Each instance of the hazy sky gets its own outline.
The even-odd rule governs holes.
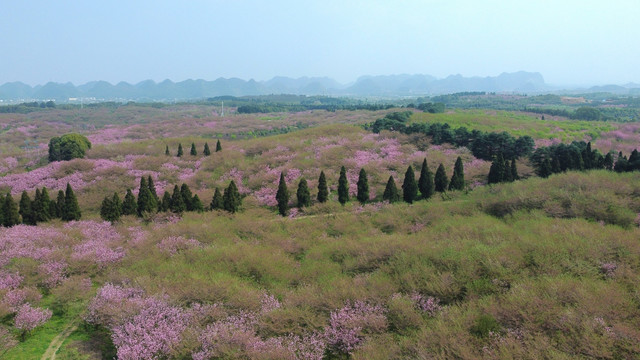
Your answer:
[[[50,81],[80,84],[94,80],[138,82],[145,79],[182,81],[189,78],[211,80],[221,77],[266,80],[274,76],[329,76],[341,82],[351,82],[361,75],[430,74],[440,78],[453,74],[468,76],[485,76],[522,70],[540,72],[549,84],[570,85],[640,82],[640,0],[399,0],[348,0],[294,1],[278,0],[160,1],[62,1],[40,0],[36,1],[5,1],[0,6],[0,82],[20,81],[33,85]]]

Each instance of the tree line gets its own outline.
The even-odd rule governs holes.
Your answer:
[[[207,156],[211,155],[211,151],[207,141],[205,143],[203,149],[203,156]],[[178,146],[176,156],[181,157],[185,154],[181,143],[179,143]],[[191,143],[190,155],[195,156],[198,154],[195,143]],[[222,148],[220,140],[217,140],[215,152],[219,152],[222,151]],[[170,157],[171,153],[168,145],[166,145],[165,150],[165,155]]]
[[[66,191],[59,190],[57,196],[56,200],[50,199],[47,188],[36,189],[33,201],[25,190],[22,193],[18,205],[9,192],[2,198],[0,198],[0,224],[5,227],[9,227],[20,224],[31,225],[36,225],[41,222],[46,222],[56,218],[66,221],[80,220],[81,213],[76,196],[69,183],[67,184]]]
[[[410,204],[417,200],[430,198],[437,192],[443,193],[449,191],[465,189],[464,169],[462,160],[459,156],[455,162],[453,174],[450,180],[442,163],[440,163],[434,175],[428,167],[426,157],[423,161],[419,178],[416,182],[413,166],[409,165],[405,173],[402,189],[402,200]],[[285,179],[285,173],[281,172],[276,198],[279,215],[286,216],[289,208],[290,194]],[[370,193],[367,174],[365,169],[361,167],[358,178],[356,198],[359,203],[364,204],[370,201]],[[311,206],[311,197],[306,178],[300,178],[296,193],[296,207],[301,208]],[[344,205],[350,200],[348,179],[346,175],[346,168],[342,166],[340,172],[337,191],[339,204]],[[401,197],[394,178],[390,176],[386,184],[382,197],[383,201],[391,203],[400,201]],[[320,204],[328,201],[329,197],[328,185],[324,171],[321,171],[318,181],[318,191],[316,199]]]
[[[516,138],[506,132],[497,133],[474,130],[470,131],[465,127],[453,129],[446,123],[417,123],[407,124],[412,114],[409,110],[405,112],[395,112],[364,126],[376,134],[383,130],[396,131],[407,134],[420,133],[431,137],[433,144],[439,145],[445,143],[449,143],[458,147],[468,147],[476,158],[491,161],[499,154],[510,160],[529,155],[535,146],[534,140],[529,136],[524,136]]]

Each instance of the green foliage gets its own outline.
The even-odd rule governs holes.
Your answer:
[[[458,157],[455,163],[454,167],[454,171],[451,180],[449,184],[449,190],[463,190],[465,186],[464,174],[464,170],[462,161],[461,157]]]
[[[178,157],[182,157],[183,155],[183,149],[181,143],[178,146],[177,154],[176,156]]]
[[[160,200],[157,194],[154,182],[150,174],[147,179],[147,186],[151,195],[152,208],[156,211],[159,205],[159,200]]]
[[[279,213],[282,216],[286,216],[288,207],[289,198],[289,194],[285,180],[284,173],[281,173],[279,181],[278,188],[276,195],[276,199]]]
[[[123,215],[133,215],[138,213],[137,209],[138,209],[135,197],[132,192],[131,189],[127,189],[124,199],[122,207],[122,211]]]
[[[52,204],[46,187],[43,187],[41,191],[36,188],[36,193],[32,207],[36,223],[37,222],[44,222],[49,221],[53,217],[55,217],[55,214],[52,215],[52,208]]]
[[[165,151],[165,155],[168,156],[170,156],[170,153],[168,145],[166,145]]]
[[[400,200],[400,196],[394,180],[393,176],[390,176],[386,184],[386,186],[383,195],[383,200],[390,202],[388,203],[393,203],[398,201]]]
[[[32,202],[26,191],[22,191],[21,198],[19,204],[19,213],[21,217],[23,223],[27,225],[36,225],[36,221],[32,209]]]
[[[113,223],[119,220],[122,214],[122,205],[118,196],[115,192],[112,197],[105,197],[102,202],[100,210],[100,215],[103,220]]]
[[[297,205],[299,208],[308,207],[311,205],[311,198],[310,193],[307,182],[305,178],[302,178],[299,183],[298,188],[296,193],[297,199]]]
[[[75,133],[69,133],[71,134],[66,134],[60,137],[55,137],[50,140],[49,145],[49,154],[48,158],[50,162],[57,161],[70,160],[76,158],[84,158],[86,150],[91,149],[91,144],[85,136]]]
[[[349,186],[348,181],[346,175],[346,170],[344,166],[342,166],[340,172],[340,174],[338,184],[338,199],[341,205],[345,205],[349,200]]]
[[[514,158],[511,162],[510,171],[511,177],[511,181],[513,181],[520,180],[520,177],[518,173],[516,161]]]
[[[175,185],[173,191],[171,198],[170,206],[170,210],[174,213],[181,214],[187,210],[187,209],[181,190],[178,186],[179,185]]]
[[[421,194],[421,199],[429,199],[434,193],[434,182],[433,175],[428,167],[426,157],[422,164],[420,175],[418,182],[418,187]]]
[[[3,226],[7,227],[11,227],[20,223],[20,216],[19,212],[18,207],[10,193],[7,193],[4,199],[3,208]]]
[[[186,211],[194,211],[193,196],[193,195],[190,189],[186,183],[183,183],[180,188],[180,192],[184,203],[185,205]]]
[[[471,334],[479,338],[484,338],[490,335],[490,333],[497,333],[501,330],[501,326],[494,317],[488,314],[484,314],[477,317],[474,323],[469,330]]]
[[[193,211],[198,212],[200,213],[204,211],[204,206],[202,202],[197,194],[196,193],[193,197],[191,202]]]
[[[440,192],[446,192],[448,185],[448,180],[444,166],[441,162],[436,171],[434,178],[434,187],[435,191]]]
[[[211,154],[210,148],[209,147],[208,142],[205,142],[204,148],[203,151],[203,155],[206,156],[210,156]]]
[[[593,107],[581,107],[577,109],[576,109],[572,117],[577,119],[591,121],[596,121],[600,120],[602,116],[600,111],[597,109]]]
[[[147,181],[145,177],[141,177],[140,184],[137,201],[137,210],[138,216],[142,216],[146,213],[152,213],[156,211],[156,207],[154,206],[155,200],[149,188]]]
[[[234,181],[232,180],[226,189],[225,189],[223,197],[223,206],[225,210],[231,213],[235,213],[239,211],[241,204],[242,200],[239,193]]]
[[[212,200],[210,204],[210,209],[213,210],[223,210],[224,206],[223,197],[218,187],[216,187],[215,190]]]
[[[319,203],[325,203],[328,199],[328,188],[324,171],[321,171],[319,178],[318,185],[318,190],[317,199]]]
[[[410,204],[415,200],[417,196],[418,188],[415,178],[415,174],[412,166],[410,165],[406,170],[404,179],[402,187],[403,193],[403,200]]]
[[[494,184],[502,182],[505,180],[505,172],[506,170],[505,161],[502,154],[498,154],[496,158],[493,160],[488,177],[488,184]]]
[[[64,207],[65,195],[63,190],[59,190],[57,196],[55,204],[55,218],[60,218],[62,217],[63,207]]]
[[[64,221],[71,221],[76,220],[74,221],[80,220],[81,216],[81,212],[78,203],[77,199],[69,183],[67,185],[65,193],[65,198],[64,205],[62,209],[61,219]]]
[[[359,173],[359,176],[357,184],[357,198],[360,203],[363,204],[369,201],[369,188],[367,176],[366,172],[364,168],[362,168]]]
[[[162,201],[160,202],[159,211],[162,212],[166,212],[170,210],[171,202],[171,196],[169,192],[170,191],[165,191],[163,195]]]
[[[217,140],[216,147],[215,151],[218,152],[222,151],[221,143],[220,140]]]
[[[195,145],[195,143],[193,143],[191,144],[190,155],[195,156],[197,155],[197,151]]]

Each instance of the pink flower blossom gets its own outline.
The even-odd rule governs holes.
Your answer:
[[[385,330],[387,325],[384,308],[380,306],[361,301],[357,301],[352,304],[349,302],[341,309],[330,314],[330,320],[324,334],[327,342],[334,352],[345,353],[350,353],[358,347],[364,339],[365,333],[373,333]]]
[[[14,323],[16,328],[27,332],[32,330],[37,327],[44,324],[48,320],[51,318],[52,314],[51,310],[45,309],[33,308],[27,303],[19,307],[16,315],[14,319]]]
[[[183,251],[194,248],[201,247],[201,243],[193,238],[187,239],[181,236],[172,236],[170,237],[164,238],[161,242],[157,244],[158,249],[170,255],[176,255],[179,251]]]

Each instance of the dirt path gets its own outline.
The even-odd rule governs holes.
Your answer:
[[[78,325],[76,322],[72,322],[69,326],[54,338],[51,342],[49,346],[41,358],[41,360],[54,360],[57,352],[63,343],[70,334],[77,329]]]

